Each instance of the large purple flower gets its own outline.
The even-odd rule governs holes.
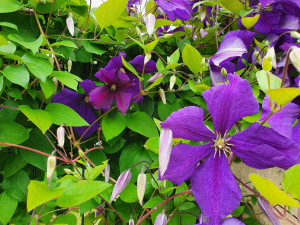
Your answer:
[[[134,81],[131,81],[126,74],[121,71],[118,71],[114,69],[110,70],[100,69],[100,71],[96,73],[96,77],[101,81],[107,84],[98,87],[89,93],[89,97],[90,101],[94,108],[107,110],[110,109],[114,99],[116,100],[116,104],[120,111],[125,114],[129,106],[131,97],[131,90],[134,85]]]
[[[192,9],[193,1],[189,0],[157,0],[157,5],[164,11],[166,15],[169,20],[174,21],[177,19],[184,20],[184,21],[189,20],[192,16]]]
[[[164,123],[160,124],[162,128],[168,128],[172,130],[174,138],[182,138],[198,142],[205,141],[209,143],[201,145],[178,144],[172,150],[168,167],[161,179],[168,179],[178,185],[190,178],[194,197],[204,215],[210,219],[209,224],[217,225],[222,224],[221,219],[225,217],[229,214],[240,204],[241,198],[241,190],[237,184],[228,164],[227,157],[228,153],[232,152],[242,159],[246,165],[259,169],[271,168],[275,166],[286,169],[295,164],[300,162],[300,151],[299,146],[285,137],[279,134],[270,128],[262,126],[258,123],[254,123],[242,132],[238,133],[231,137],[227,137],[227,133],[237,121],[244,117],[259,112],[259,107],[258,103],[253,95],[251,87],[248,81],[240,78],[237,74],[230,74],[227,76],[229,84],[220,84],[204,92],[203,96],[213,120],[215,133],[214,133],[204,125],[203,120],[204,111],[201,108],[192,106],[183,108],[171,114]],[[204,162],[200,161],[205,158]]]
[[[64,104],[70,107],[75,111],[84,119],[90,124],[92,124],[98,117],[89,101],[88,96],[88,95],[93,89],[97,87],[95,83],[89,80],[84,80],[83,82],[79,82],[79,83],[84,90],[85,94],[78,93],[70,90],[66,88],[62,90],[58,93],[52,98],[51,102]],[[98,121],[91,127],[83,137],[83,139],[89,136],[94,133],[97,129],[99,125],[99,121]],[[83,134],[88,127],[86,126],[82,126],[84,127],[74,127],[74,129],[79,136],[83,135]]]

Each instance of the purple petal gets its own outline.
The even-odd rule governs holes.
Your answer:
[[[204,125],[203,121],[203,117],[204,113],[202,109],[198,107],[193,106],[189,106],[172,113],[165,122],[161,124],[161,128],[168,128],[172,130],[174,138],[181,138],[196,141],[208,141],[216,137],[215,136],[212,131],[211,131]]]
[[[116,82],[116,70],[108,70],[101,68],[95,75],[99,80],[107,83],[108,84],[115,84]]]
[[[271,223],[273,225],[281,225],[280,221],[279,220],[273,213],[271,210],[271,206],[270,206],[269,202],[265,201],[265,200],[260,198],[259,196],[258,199],[258,204],[260,208],[264,214],[268,219]]]
[[[123,91],[120,90],[115,92],[116,104],[119,110],[124,114],[126,113],[129,106],[131,97],[131,93],[124,91]]]
[[[259,110],[259,105],[256,99],[253,95],[252,89],[248,81],[241,78],[236,74],[228,74],[227,77],[229,81],[229,84],[220,84],[204,92],[203,96],[206,101],[209,111],[212,115],[214,126],[215,131],[221,132],[223,135],[225,132],[230,130],[235,122],[244,117],[257,113]]]
[[[300,123],[298,120],[298,123],[294,126],[292,134],[292,140],[297,143],[300,144]]]
[[[221,154],[221,157],[214,158],[214,154],[211,154],[197,169],[193,176],[191,178],[191,185],[195,199],[197,203],[201,209],[203,214],[210,219],[211,224],[220,224],[220,219],[225,218],[229,214],[233,212],[235,208],[239,206],[242,196],[241,191],[238,185],[235,180],[233,175],[229,167],[225,154]]]
[[[292,128],[293,124],[297,118],[300,114],[300,106],[297,105],[291,102],[290,102],[279,112],[274,113],[271,118],[269,118],[267,122],[271,127],[273,129],[277,132],[286,137],[291,138],[292,134]],[[260,121],[262,121],[269,115],[271,111],[270,104],[270,100],[268,96],[266,96],[263,101],[261,117]]]
[[[214,65],[211,61],[210,61],[209,65],[211,81],[212,86],[216,86],[218,82],[219,83],[223,83],[225,82],[225,78],[221,73],[222,68],[225,68],[227,70],[228,74],[230,73],[234,73],[236,71],[236,67],[234,63],[229,62],[225,63],[223,63],[219,66]]]
[[[186,180],[190,178],[194,173],[196,169],[199,162],[205,157],[214,151],[211,146],[211,143],[203,145],[197,145],[179,144],[175,146],[172,150],[168,166],[166,171],[161,179],[169,179],[173,183],[180,185]]]
[[[243,42],[247,49],[249,48],[253,40],[257,33],[248,31],[246,29],[245,31],[241,30],[236,30],[238,31],[232,31],[226,34],[224,38],[225,40],[225,37],[235,37],[240,38]]]
[[[124,59],[126,58],[126,54],[123,52],[119,52],[118,56],[112,57],[111,59],[108,63],[104,69],[107,70],[118,70],[122,68],[123,66],[121,55],[122,55]]]
[[[300,162],[300,147],[296,144],[287,138],[279,134],[271,128],[265,127],[258,123],[254,123],[243,131],[233,136],[229,143],[233,145],[232,150],[238,157],[242,159],[244,163],[248,165],[257,169],[264,169],[274,167],[278,167],[286,169]]]
[[[90,125],[98,118],[91,105],[88,103],[83,102],[82,104],[78,106],[75,110],[81,117],[87,121]],[[87,132],[83,137],[83,139],[84,139],[91,135],[96,131],[99,126],[99,121],[97,121]],[[74,127],[74,129],[79,136],[82,136],[85,131],[88,127],[89,126],[85,126],[81,127]]]
[[[133,60],[129,62],[135,69],[138,73],[143,73],[144,61],[144,56],[142,55],[137,55]],[[152,73],[157,72],[156,64],[153,60],[149,60],[146,64],[145,66],[144,73]]]
[[[106,85],[98,87],[89,93],[89,100],[92,105],[95,109],[110,109],[112,102],[113,104],[114,97],[114,93],[111,92],[110,86]]]
[[[231,218],[228,218],[224,221],[222,225],[246,225],[244,223],[233,217],[229,217]]]
[[[85,95],[75,92],[65,88],[65,89],[62,90],[53,97],[51,101],[53,103],[60,103],[68,106],[74,109],[84,100],[85,96]]]
[[[192,14],[192,2],[189,0],[171,0],[173,1],[165,0],[157,0],[157,5],[161,7],[162,9],[166,14],[167,18],[172,21],[174,21],[177,19],[184,20],[188,20],[191,18]]]
[[[143,95],[140,95],[142,89],[143,91],[144,89],[144,82],[140,82],[138,78],[133,73],[129,72],[127,74],[131,81],[132,80],[134,82],[134,86],[132,87],[131,92],[133,98],[131,100],[131,102],[135,102],[138,103],[143,101]],[[140,89],[141,87],[141,91]],[[134,96],[138,96],[136,97]]]
[[[80,86],[84,89],[85,93],[85,94],[89,94],[92,90],[96,88],[98,86],[95,84],[96,83],[90,80],[84,80],[81,82],[79,82]]]

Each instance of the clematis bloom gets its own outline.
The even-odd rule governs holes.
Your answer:
[[[218,225],[223,223],[221,219],[225,218],[229,214],[239,205],[242,197],[241,190],[237,184],[228,164],[227,155],[232,152],[242,159],[246,165],[259,169],[264,169],[277,166],[286,169],[300,162],[300,149],[298,145],[270,128],[262,126],[258,123],[254,123],[245,130],[228,138],[227,132],[233,127],[234,123],[246,116],[259,112],[259,104],[253,95],[251,87],[248,81],[240,78],[237,74],[227,74],[229,84],[219,84],[203,93],[203,96],[206,101],[208,109],[212,117],[214,126],[214,133],[204,125],[203,120],[204,112],[201,108],[193,106],[183,108],[171,114],[161,126],[163,129],[168,128],[172,130],[174,138],[181,138],[198,142],[205,141],[209,143],[201,145],[178,144],[172,150],[168,166],[161,180],[168,179],[177,185],[190,178],[194,197],[203,214],[211,220],[205,224]],[[204,162],[200,162],[205,158]]]
[[[174,21],[177,19],[184,20],[184,21],[189,20],[192,16],[192,8],[193,2],[189,0],[157,0],[157,5],[164,11],[166,15],[169,20]]]

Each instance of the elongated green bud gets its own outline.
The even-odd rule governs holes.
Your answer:
[[[49,156],[47,160],[47,179],[50,179],[52,176],[56,168],[56,158],[53,154],[52,152],[52,155]]]
[[[70,72],[72,68],[72,62],[71,58],[69,58],[67,64],[67,68],[69,73]]]
[[[170,90],[171,92],[176,82],[176,76],[174,75],[173,74],[170,78]]]
[[[142,167],[142,171],[141,172],[138,176],[137,181],[137,194],[140,205],[144,205],[142,204],[145,192],[147,179],[145,174],[144,173],[144,167]]]
[[[160,88],[159,90],[159,94],[164,105],[165,103],[166,105],[166,99],[164,90]]]
[[[110,166],[107,162],[105,169],[104,170],[105,182],[108,183],[109,182],[110,174]]]
[[[58,146],[62,148],[64,147],[65,137],[65,131],[63,125],[61,125],[57,130],[57,136]]]

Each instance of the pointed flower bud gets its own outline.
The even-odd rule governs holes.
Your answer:
[[[70,169],[64,168],[65,173],[69,175],[70,174],[72,174],[72,171]]]
[[[72,13],[70,13],[68,18],[66,19],[67,27],[71,35],[74,36],[74,22],[72,17]]]
[[[163,128],[160,134],[159,147],[159,166],[160,176],[163,177],[168,165],[171,153],[172,147],[172,142],[173,134],[171,129],[165,128],[164,130]]]
[[[203,5],[201,5],[200,10],[200,19],[202,23],[206,17],[206,7]]]
[[[167,217],[164,212],[164,210],[162,213],[158,214],[158,216],[156,218],[154,225],[166,225],[167,223]]]
[[[129,168],[128,170],[124,171],[119,177],[113,189],[112,196],[111,194],[110,202],[112,202],[125,188],[129,182],[131,178],[132,175]]]
[[[72,63],[71,58],[69,58],[67,64],[67,68],[69,73],[70,72],[72,68]]]
[[[159,90],[159,94],[164,105],[165,103],[166,105],[166,99],[164,90],[160,88]]]
[[[300,39],[300,33],[296,31],[292,31],[291,33],[291,37],[298,39]]]
[[[129,225],[135,225],[134,220],[131,218],[129,221]]]
[[[145,22],[148,35],[150,36],[152,35],[154,31],[155,21],[156,20],[154,15],[150,13],[146,16]]]
[[[271,223],[273,225],[279,225],[281,224],[278,218],[275,216],[271,210],[269,202],[265,201],[265,200],[258,197],[258,204],[260,208],[264,214],[268,219]]]
[[[293,65],[298,71],[299,73],[300,71],[300,48],[294,47],[293,47],[292,51],[291,51],[289,56],[290,60]]]
[[[141,172],[138,176],[137,181],[137,194],[139,201],[140,205],[144,205],[142,204],[145,192],[146,186],[146,180],[147,182],[146,175],[144,173],[144,167],[142,167],[142,171]]]
[[[151,53],[147,53],[144,58],[144,65],[148,64],[146,63],[149,62],[152,56],[151,57]]]
[[[172,75],[170,79],[170,90],[171,92],[176,82],[176,76],[174,75]]]
[[[48,157],[47,162],[47,178],[50,179],[54,172],[56,168],[56,157],[54,156],[54,152]]]
[[[222,67],[221,71],[221,75],[224,76],[228,75],[227,74],[227,72],[226,68]]]
[[[272,48],[270,48],[268,49],[266,54],[264,58],[266,58],[271,64],[274,69],[275,69],[277,68],[276,57],[275,51],[273,46]]]
[[[149,78],[147,81],[148,82],[152,83],[156,81],[157,78],[162,76],[162,74],[158,72],[159,73],[157,73]]]
[[[104,170],[105,182],[108,183],[109,182],[110,174],[110,166],[107,162],[105,169]]]
[[[57,130],[57,136],[58,146],[62,148],[64,147],[65,137],[65,131],[63,125],[61,125]]]
[[[199,33],[200,31],[200,36],[202,39],[209,33],[206,31],[202,28],[201,27]]]
[[[84,158],[84,153],[80,148],[78,151],[79,156],[82,158]]]

